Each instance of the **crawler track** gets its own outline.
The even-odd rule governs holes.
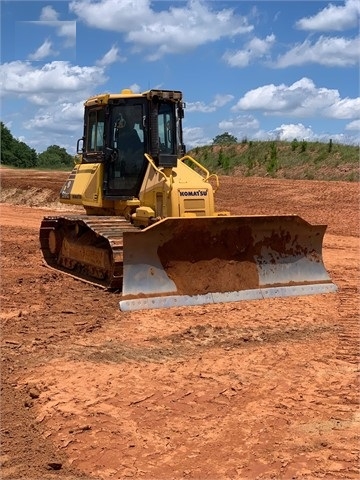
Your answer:
[[[83,281],[108,289],[121,289],[123,276],[123,232],[139,230],[125,219],[107,216],[70,215],[66,216],[45,217],[42,221],[40,229],[40,243],[44,260],[49,267],[59,270]]]

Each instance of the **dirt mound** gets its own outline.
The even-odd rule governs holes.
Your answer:
[[[59,206],[59,202],[56,198],[55,192],[52,190],[33,187],[30,187],[26,189],[10,188],[2,190],[0,194],[0,203],[8,203],[16,205],[25,205],[33,207],[35,206],[40,207],[51,207],[53,208]]]
[[[2,167],[0,170],[1,180],[0,203],[4,203],[57,210],[78,210],[80,208],[59,203],[59,193],[62,186],[68,176],[68,172],[55,172],[51,171],[45,172],[29,170],[21,170],[9,169]]]

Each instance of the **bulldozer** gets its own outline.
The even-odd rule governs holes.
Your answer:
[[[84,213],[44,217],[40,227],[40,243],[45,265],[94,285],[120,293],[119,308],[123,311],[196,305],[268,298],[328,293],[336,291],[322,260],[322,243],[327,225],[313,225],[296,215],[263,215],[235,216],[226,211],[216,211],[214,198],[219,185],[219,178],[186,152],[182,124],[186,105],[181,91],[152,89],[139,94],[125,88],[122,92],[93,95],[84,104],[84,122],[83,135],[77,142],[77,161],[60,192],[60,203],[83,206]]]

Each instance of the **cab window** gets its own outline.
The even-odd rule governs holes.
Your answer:
[[[158,121],[159,142],[160,152],[167,153],[174,153],[174,143],[173,118],[173,109],[171,105],[163,103],[159,106]]]
[[[86,150],[89,152],[93,152],[102,151],[104,140],[104,127],[105,113],[103,109],[97,109],[89,111],[87,126],[87,146]]]

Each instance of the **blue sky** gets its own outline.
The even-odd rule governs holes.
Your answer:
[[[30,1],[1,0],[1,58],[0,75],[1,97],[1,119],[15,137],[41,152],[51,145],[60,145],[73,155],[77,139],[82,136],[83,103],[88,96],[103,92],[117,92],[127,87],[137,92],[155,88],[182,90],[186,104],[184,127],[184,138],[188,149],[198,145],[210,144],[215,136],[227,131],[241,140],[293,139],[354,144],[360,144],[360,117],[359,72],[360,44],[359,32],[360,0],[330,1],[208,1],[200,0],[178,1],[118,0]]]

